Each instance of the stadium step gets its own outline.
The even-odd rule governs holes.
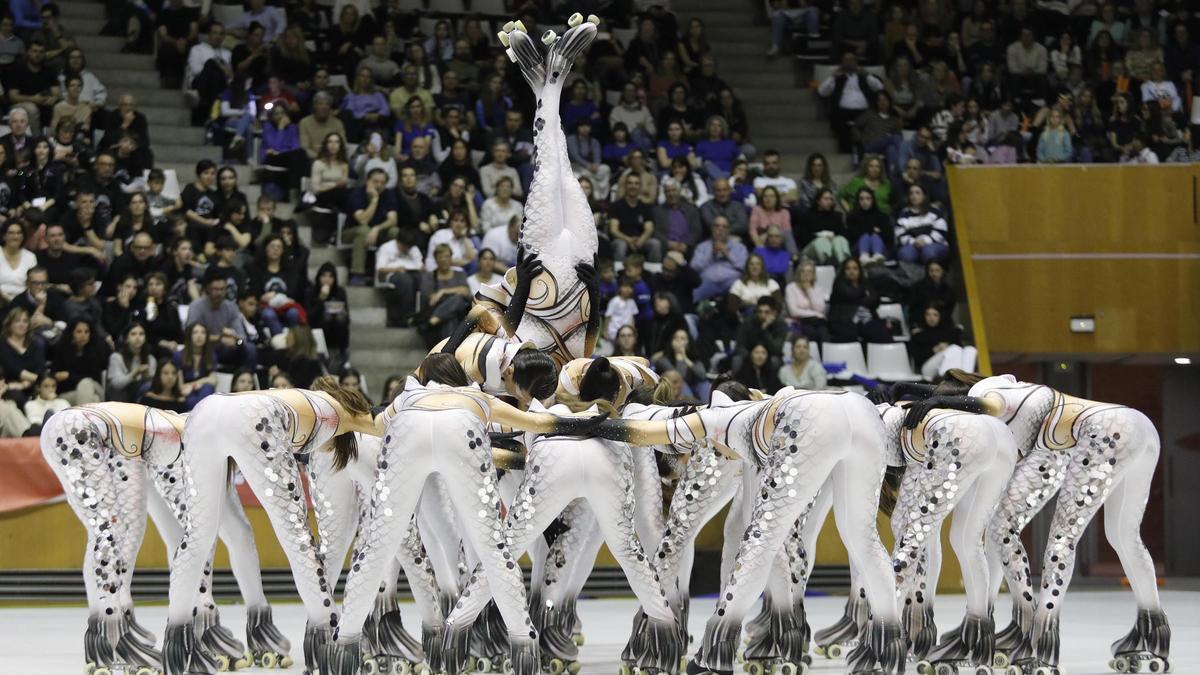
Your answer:
[[[163,108],[162,113],[176,113],[172,115],[164,115],[161,124],[174,124],[170,119],[179,119],[178,124],[189,124],[188,110],[184,106],[184,99],[181,91],[172,89],[162,89],[157,86],[157,79],[148,83],[155,85],[153,88],[145,86],[135,87],[122,87],[119,93],[134,95],[138,110],[149,117],[150,113],[146,108]],[[115,106],[116,100],[114,99],[109,102]],[[152,124],[157,122],[153,119],[149,119]]]
[[[176,95],[175,102],[164,105],[143,105],[138,98],[137,109],[144,114],[150,127],[151,140],[154,144],[157,138],[153,130],[162,126],[175,126],[190,125],[190,112],[186,107],[177,92],[170,92]]]
[[[100,55],[109,54],[118,54],[124,43],[124,38],[117,36],[102,36],[97,33],[86,33],[75,28],[73,22],[68,25],[64,19],[64,23],[74,32],[77,46],[84,50],[85,56],[94,64],[98,64]],[[71,5],[76,3],[64,3],[64,6]]]
[[[94,2],[68,2],[60,3],[61,15],[61,22],[78,35],[79,30],[76,26],[76,19],[103,19],[105,8],[102,3]]]
[[[351,348],[352,360],[356,350],[389,350],[394,349],[425,350],[425,343],[415,329],[385,328],[381,326],[360,325],[357,320],[357,307],[352,306],[352,311],[356,312],[351,334]]]

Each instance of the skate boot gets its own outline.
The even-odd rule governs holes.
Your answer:
[[[916,603],[907,601],[903,608],[902,617],[908,638],[910,652],[918,660],[924,660],[936,643],[938,636],[932,607],[922,602],[921,592],[917,591]]]
[[[848,598],[843,615],[834,625],[816,632],[812,637],[816,645],[813,650],[816,654],[831,659],[839,659],[858,646],[858,635],[867,618],[868,608],[864,590],[860,589],[858,594],[853,594]]]
[[[992,663],[994,648],[994,622],[988,617],[968,616],[965,619],[958,634],[951,635],[936,646],[928,656],[928,660],[920,660],[917,665],[917,675],[956,675],[960,673],[970,673],[974,675],[992,675]]]
[[[378,673],[384,675],[408,675],[428,668],[424,664],[426,657],[419,642],[404,630],[401,617],[394,596],[381,595],[377,596],[374,610],[364,625],[363,640],[362,647],[366,649],[366,654],[363,658],[363,671],[367,673]]]
[[[426,657],[426,662],[431,670],[436,672],[440,668],[442,649],[442,633],[443,627],[441,623],[430,625],[422,623],[421,630],[421,641],[422,651]]]
[[[698,653],[696,657],[688,662],[685,671],[686,675],[733,675],[734,670],[719,670],[699,665],[699,660],[701,657]]]
[[[127,627],[130,632],[128,636],[153,650],[156,644],[156,636],[137,621],[132,607],[124,609],[124,620]]]
[[[541,666],[541,660],[536,630],[531,630],[527,635],[509,634],[509,655],[505,660],[503,666],[503,672],[513,675],[539,675]]]
[[[1149,610],[1139,609],[1134,628],[1127,635],[1113,643],[1111,649],[1114,658],[1109,663],[1109,668],[1119,673],[1168,673],[1173,671],[1173,665],[1169,659],[1171,631],[1165,614],[1160,610]]]
[[[799,650],[801,661],[807,666],[812,666],[812,655],[809,653],[812,639],[812,634],[811,627],[807,620],[806,610],[804,604],[803,597],[794,601],[794,606],[793,613],[801,635],[800,639],[801,641]]]
[[[304,649],[305,664],[304,671],[305,675],[314,675],[328,673],[327,658],[329,654],[328,646],[331,641],[333,629],[329,627],[313,625],[310,619],[306,626],[303,645]],[[336,614],[332,618],[336,619]]]
[[[125,614],[121,613],[117,618],[107,617],[103,621],[97,617],[89,617],[85,638],[85,665],[84,672],[88,675],[111,675],[115,673],[129,675],[158,675],[162,668],[162,655],[151,646],[136,639],[137,635],[126,622]],[[113,647],[113,637],[117,643]]]
[[[778,608],[772,605],[767,620],[745,649],[743,656],[745,670],[752,675],[768,675],[772,673],[785,673],[792,675],[805,672],[808,666],[803,661],[803,637],[802,632],[789,608]]]
[[[995,641],[995,652],[993,658],[993,667],[1001,669],[1005,668],[1019,659],[1027,659],[1032,657],[1032,649],[1028,637],[1032,619],[1032,609],[1018,602],[1014,602],[1012,610],[1012,618],[1009,625],[997,633]]]
[[[906,651],[900,625],[871,621],[862,630],[857,645],[847,656],[847,672],[851,674],[874,675],[898,675],[904,672]]]
[[[681,662],[681,647],[678,642],[678,630],[674,621],[668,623],[652,619],[639,612],[639,616],[634,621],[639,633],[631,642],[632,657],[622,655],[622,673],[646,674],[657,673],[677,673]]]
[[[568,600],[557,606],[547,603],[543,603],[542,616],[542,623],[539,641],[544,658],[552,660],[556,659],[566,664],[577,661],[579,652],[578,646],[571,637],[575,618],[573,600]],[[638,637],[639,618],[645,620],[640,608],[634,623],[635,629],[621,656],[623,661],[632,660],[635,639]]]
[[[469,652],[472,629],[472,623],[453,623],[447,621],[442,636],[442,643],[439,660],[432,665],[435,672],[446,672],[452,675],[467,671],[472,664]]]
[[[373,674],[383,672],[391,675],[391,671],[378,671],[376,661],[368,657],[365,661],[361,651],[361,639],[356,639],[351,641],[343,642],[332,640],[323,646],[323,650],[325,654],[323,659],[325,663],[321,670],[321,675],[357,675],[361,672]]]
[[[188,675],[201,674],[210,675],[218,672],[218,664],[214,657],[203,648],[196,636],[197,629],[194,620],[183,624],[174,625],[168,624],[164,637],[162,664],[166,675]]]
[[[744,641],[747,645],[752,643],[757,635],[768,627],[770,620],[773,603],[772,599],[768,596],[763,594],[760,612],[749,620],[744,627]]]
[[[211,606],[198,611],[195,619],[201,646],[211,654],[216,662],[220,671],[233,671],[250,666],[253,660],[246,648],[229,630],[221,625],[217,609]]]
[[[263,668],[288,668],[294,663],[289,654],[290,643],[273,623],[272,610],[268,604],[260,607],[247,607],[246,643],[254,665]]]

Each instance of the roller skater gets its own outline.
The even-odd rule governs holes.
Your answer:
[[[170,551],[182,537],[176,507],[181,498],[180,434],[185,418],[172,412],[123,403],[102,403],[70,408],[51,417],[43,428],[41,441],[44,457],[61,479],[68,501],[89,530],[89,544],[84,556],[90,612],[85,644],[85,659],[91,669],[124,670],[132,674],[144,669],[156,672],[161,669],[161,655],[155,648],[155,636],[139,625],[134,616],[131,586],[133,567],[145,531],[146,515],[150,515]],[[271,646],[284,656],[291,647],[270,621],[270,608],[262,591],[258,562],[251,529],[232,488],[225,495],[231,507],[220,525],[221,538],[226,544],[251,617],[246,631],[253,650],[256,638],[266,634],[278,639]],[[218,653],[226,671],[251,665],[246,648],[218,623],[210,584],[204,584],[199,601],[208,627],[200,639]]]
[[[1139,528],[1159,452],[1158,433],[1144,414],[1127,407],[1091,401],[1064,394],[1044,385],[1021,382],[1011,376],[985,377],[952,369],[937,390],[925,389],[927,398],[912,405],[904,424],[913,429],[931,409],[940,408],[984,412],[1007,423],[1023,453],[989,528],[989,562],[994,594],[1003,571],[1014,600],[1013,624],[997,636],[997,650],[1005,652],[1011,674],[1057,675],[1059,668],[1059,615],[1074,569],[1076,546],[1088,522],[1105,502],[1113,507],[1105,523],[1105,535],[1117,552],[1139,606],[1139,620],[1131,634],[1113,644],[1114,657],[1133,651],[1168,664],[1170,631],[1159,600],[1153,564],[1140,537]],[[1036,601],[1020,532],[1057,491],[1058,497],[1043,566],[1042,587]],[[1142,621],[1143,613],[1154,620]]]
[[[194,589],[201,586],[205,562],[214,543],[222,507],[221,498],[228,480],[227,461],[233,458],[268,513],[290,562],[296,584],[310,617],[304,643],[306,671],[325,670],[317,660],[338,618],[324,561],[307,527],[307,516],[294,455],[308,455],[334,445],[335,466],[344,466],[355,453],[355,431],[376,434],[368,405],[359,393],[342,389],[334,378],[327,376],[315,380],[313,390],[274,390],[210,396],[197,405],[188,418],[183,431],[184,490],[180,506],[185,509],[183,538],[173,555],[167,634],[164,640],[164,664],[167,675],[215,672],[216,666],[195,641]]]
[[[329,674],[342,675],[356,673],[361,659],[361,631],[373,603],[374,594],[397,546],[397,536],[411,519],[422,486],[430,475],[440,474],[450,492],[451,501],[467,537],[480,556],[494,588],[504,589],[494,595],[509,629],[510,657],[514,671],[521,674],[535,672],[539,665],[537,634],[528,616],[520,571],[502,536],[495,472],[487,426],[493,422],[515,428],[558,433],[585,433],[600,420],[525,413],[469,386],[465,373],[450,354],[439,353],[428,356],[420,367],[425,383],[410,378],[403,391],[378,417],[377,423],[385,432],[365,533],[356,546],[346,588],[344,625],[329,653]],[[446,620],[442,669],[458,673],[465,666],[470,627]],[[449,453],[445,445],[450,438],[460,438],[461,449]]]

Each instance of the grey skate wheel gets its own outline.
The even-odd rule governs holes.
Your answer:
[[[917,675],[933,675],[934,671],[932,664],[929,661],[924,660],[917,662],[916,668]]]
[[[780,666],[779,675],[801,675],[804,669],[803,664],[798,665],[794,663],[784,663]]]
[[[767,675],[771,672],[766,665],[760,661],[751,661],[746,664],[745,669],[749,675]]]
[[[101,666],[96,668],[92,671],[92,675],[113,675],[110,669],[106,667]]]
[[[1165,662],[1162,659],[1155,657],[1146,662],[1148,672],[1155,673],[1162,673],[1166,672]]]
[[[231,670],[231,665],[229,657],[223,654],[215,656],[215,659],[217,663],[219,672],[227,672]]]
[[[826,656],[831,659],[841,659],[844,653],[843,647],[839,644],[831,644],[826,650]]]
[[[565,669],[565,664],[563,660],[559,658],[551,658],[548,664],[550,675],[561,675]]]
[[[975,666],[975,675],[993,675],[993,669],[989,666],[981,666]]]
[[[157,671],[151,668],[144,666],[138,668],[134,671],[134,675],[157,675]]]
[[[474,660],[474,672],[484,673],[485,672],[490,672],[492,665],[491,660],[486,657],[481,657]]]
[[[1009,665],[1005,671],[1005,675],[1024,675],[1024,671],[1022,667],[1018,665]]]
[[[410,663],[402,659],[392,662],[391,675],[410,675],[412,669]]]
[[[957,675],[958,671],[957,667],[949,664],[940,663],[935,666],[933,671],[934,675]]]
[[[1110,668],[1116,672],[1121,673],[1129,672],[1130,664],[1130,660],[1124,656],[1118,656],[1111,660],[1109,664]]]

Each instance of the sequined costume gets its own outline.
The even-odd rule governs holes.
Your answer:
[[[916,430],[903,428],[905,408],[881,403],[878,407],[885,426],[890,465],[908,467],[891,520],[895,543],[893,561],[900,597],[904,600],[908,634],[916,657],[935,663],[946,662],[956,665],[992,666],[995,627],[991,616],[991,584],[985,550],[985,534],[1017,461],[1016,441],[1003,422],[991,417],[950,410],[934,410]],[[950,539],[959,561],[967,596],[967,613],[964,623],[935,648],[931,643],[937,635],[932,625],[923,625],[930,617],[937,576],[932,565],[940,565],[940,555],[930,560],[928,550],[936,546],[944,520],[954,510]]]
[[[478,554],[508,629],[513,669],[520,674],[535,672],[539,666],[536,632],[527,611],[522,576],[515,557],[504,540],[496,475],[488,429],[491,422],[527,430],[562,433],[582,432],[590,422],[583,418],[558,418],[550,414],[524,413],[474,388],[450,388],[433,383],[423,386],[410,377],[403,392],[378,416],[377,423],[384,433],[367,520],[355,549],[345,591],[344,624],[330,658],[331,674],[356,673],[361,659],[361,632],[380,582],[397,550],[403,528],[407,528],[428,477],[440,474],[465,537]],[[445,650],[443,667],[456,672],[464,665],[470,628],[447,620],[443,641]]]
[[[172,560],[167,634],[164,643],[164,664],[167,675],[216,672],[211,657],[195,643],[194,613],[197,591],[205,585],[204,565],[215,543],[229,458],[235,461],[269,517],[293,571],[293,577],[309,617],[304,643],[306,671],[317,670],[320,656],[338,617],[324,560],[308,528],[307,511],[296,458],[321,450],[339,434],[357,431],[375,432],[369,416],[353,417],[327,393],[292,389],[208,396],[188,416],[183,435],[184,492],[182,502],[184,534]]]
[[[576,264],[592,264],[599,244],[594,219],[589,203],[572,171],[559,113],[562,90],[574,61],[595,39],[598,19],[590,16],[587,22],[578,13],[569,20],[570,27],[561,37],[548,30],[540,42],[527,35],[519,22],[507,24],[499,36],[510,58],[519,65],[537,100],[533,126],[534,142],[533,159],[534,171],[525,206],[519,244],[540,257],[546,269],[531,285],[525,312],[516,335],[552,356],[558,364],[593,353],[595,337],[587,327],[593,310],[585,283],[578,278]],[[482,286],[476,300],[496,313],[503,313],[514,293],[517,282],[516,269],[510,269],[499,284]]]
[[[759,482],[747,493],[750,515],[733,566],[692,666],[694,672],[730,672],[744,617],[768,583],[769,572],[800,516],[827,478],[832,478],[835,516],[851,559],[858,569],[874,614],[867,641],[851,663],[852,672],[897,672],[903,666],[903,650],[889,559],[875,528],[875,518],[884,468],[883,429],[877,412],[863,396],[841,392],[800,392],[786,388],[768,400],[717,405],[714,393],[714,407],[664,422],[614,422],[625,427],[631,443],[660,443],[664,437],[690,435],[686,446],[704,437],[725,445],[759,467]],[[667,546],[674,526],[668,524]]]
[[[131,591],[133,567],[144,536],[147,514],[151,516],[168,549],[173,551],[181,536],[178,507],[182,494],[181,433],[184,416],[135,404],[101,403],[65,409],[50,418],[42,428],[41,443],[44,456],[63,484],[68,501],[89,532],[83,567],[89,603],[88,633],[85,637],[85,661],[100,667],[122,664],[160,668],[161,655],[154,649],[154,636],[135,622]],[[262,630],[283,640],[274,647],[284,655],[290,647],[270,622],[270,608],[263,593],[253,535],[232,486],[226,491],[231,507],[221,522],[221,537],[225,541],[247,608],[266,617]],[[220,651],[229,662],[242,666],[245,647],[217,623],[211,585],[207,583],[198,604],[210,624],[201,639]]]
[[[1014,602],[1012,624],[997,635],[997,646],[1013,662],[1056,669],[1059,662],[1059,615],[1074,571],[1076,547],[1082,534],[1103,503],[1112,507],[1105,521],[1105,535],[1118,554],[1138,605],[1138,619],[1132,632],[1112,645],[1114,656],[1169,658],[1170,629],[1158,597],[1154,565],[1140,537],[1140,526],[1159,453],[1158,432],[1142,412],[1123,406],[1091,401],[1067,395],[1046,386],[1018,381],[1010,374],[978,380],[967,392],[971,400],[982,400],[982,410],[1007,423],[1022,453],[989,529],[989,577],[996,592],[1002,570]],[[1057,491],[1058,496],[1042,567],[1040,590],[1032,588],[1030,564],[1019,534]],[[919,403],[925,408],[972,406],[964,397],[933,396]]]
[[[585,500],[610,550],[624,571],[649,620],[632,648],[632,660],[641,666],[670,671],[679,665],[676,622],[654,569],[638,537],[637,496],[634,450],[625,444],[593,439],[554,438],[536,437],[528,440],[524,479],[509,510],[504,535],[507,549],[518,558],[566,507],[578,499]],[[464,625],[474,620],[490,595],[491,579],[485,575],[475,575],[448,620],[450,625]],[[548,621],[561,622],[575,617],[558,616],[565,608],[547,603],[543,610]],[[587,551],[580,551],[579,562],[589,570],[594,558],[586,560]],[[565,406],[556,406],[549,409],[553,414],[570,412]],[[587,533],[582,522],[576,522],[572,529]],[[570,659],[574,654],[558,652],[555,657]],[[651,526],[643,528],[658,540]],[[649,451],[637,450],[641,454],[653,459]]]

